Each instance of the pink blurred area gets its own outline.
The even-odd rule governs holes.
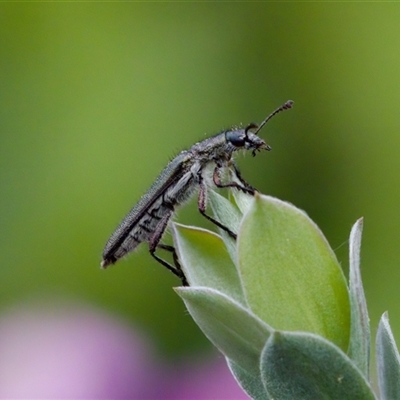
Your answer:
[[[0,398],[49,399],[67,398],[72,399],[199,399],[247,399],[232,377],[223,357],[219,356],[200,361],[195,359],[172,364],[155,356],[151,342],[138,330],[113,317],[81,304],[64,304],[51,307],[40,304],[22,305],[9,310],[0,316]]]
[[[193,363],[188,363],[180,367],[175,373],[174,379],[171,379],[169,383],[169,391],[170,395],[163,398],[184,400],[189,399],[194,400],[217,399],[231,399],[236,400],[249,399],[235,381],[231,374],[223,356],[217,355],[215,358]]]

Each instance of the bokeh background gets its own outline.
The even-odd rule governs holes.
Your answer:
[[[394,3],[2,3],[0,11],[0,396],[151,397],[149,390],[162,390],[154,398],[208,398],[206,387],[216,362],[224,371],[223,363],[192,321],[172,287],[180,282],[148,256],[146,246],[105,272],[99,269],[103,246],[117,224],[151,184],[166,162],[183,148],[233,124],[261,121],[268,113],[288,99],[296,100],[294,108],[271,121],[261,134],[274,149],[255,158],[241,156],[238,161],[244,175],[258,190],[291,202],[306,211],[322,229],[348,274],[348,237],[351,226],[362,215],[365,219],[362,253],[362,272],[374,335],[380,315],[388,309],[396,338],[400,341],[400,148],[400,8]],[[179,222],[207,226],[191,201],[178,215]],[[211,391],[215,398],[238,397],[219,385]],[[170,393],[167,389],[193,382],[187,392]]]

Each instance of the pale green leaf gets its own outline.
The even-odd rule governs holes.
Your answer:
[[[230,296],[242,304],[245,304],[245,300],[235,265],[233,263],[229,255],[221,237],[212,232],[200,228],[190,227],[175,223],[172,227],[172,231],[175,245],[183,271],[188,281],[191,286],[202,286],[216,289]]]
[[[244,391],[254,400],[271,400],[262,382],[260,374],[254,375],[249,373],[231,360],[227,359],[228,365],[233,375],[237,382]]]
[[[213,289],[198,287],[180,287],[175,289],[178,294],[183,300],[190,314],[206,336],[222,353],[250,374],[255,375],[259,374],[259,363],[260,355],[265,343],[269,336],[271,330],[266,323],[262,321],[250,311],[224,294]]]
[[[231,202],[226,198],[214,191],[210,190],[209,193],[209,201],[213,214],[214,218],[220,222],[234,233],[237,234],[242,216],[238,208]],[[219,228],[219,232],[224,241],[231,258],[237,266],[237,254],[236,241],[224,230]]]
[[[350,357],[362,372],[368,381],[369,377],[370,343],[370,336],[369,319],[365,296],[361,279],[360,264],[360,252],[363,220],[359,219],[354,225],[351,231],[349,245],[350,261],[349,282],[349,286],[351,310],[351,327],[349,349],[348,353]]]
[[[266,344],[261,357],[261,376],[270,397],[274,399],[285,400],[369,400],[374,400],[375,397],[368,383],[349,357],[338,347],[319,336],[310,333],[288,332],[277,332],[272,333]]]
[[[332,341],[343,349],[347,351],[350,328],[350,315],[348,291],[343,273],[334,254],[322,233],[304,212],[290,204],[268,196],[256,194],[254,202],[244,217],[238,237],[239,271],[244,291],[249,305],[256,314],[274,328],[281,330],[306,331],[318,334]]]
[[[377,334],[376,347],[377,370],[378,374],[378,382],[381,398],[381,400],[391,400],[400,399],[400,357],[390,326],[387,311],[382,316],[379,325]]]

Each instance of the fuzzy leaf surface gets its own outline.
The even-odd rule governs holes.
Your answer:
[[[259,360],[262,349],[271,331],[267,324],[262,321],[250,311],[224,294],[213,289],[198,287],[180,287],[175,289],[178,294],[183,300],[190,314],[206,336],[223,354],[249,373],[256,376],[259,374]]]
[[[376,352],[378,379],[378,384],[381,396],[381,400],[389,400],[400,399],[400,356],[390,326],[387,311],[382,316],[378,327],[376,345]]]
[[[366,301],[361,278],[360,265],[360,252],[363,220],[359,219],[354,225],[351,231],[349,245],[350,260],[349,285],[351,312],[351,325],[349,349],[348,353],[368,381],[369,378],[370,348],[370,334],[369,319]]]
[[[238,208],[229,200],[216,192],[212,190],[208,193],[209,197],[209,203],[210,203],[214,218],[228,228],[235,234],[238,232],[242,215]],[[237,265],[237,252],[236,243],[234,239],[224,230],[219,228],[219,232],[224,241],[225,245],[235,265]]]
[[[374,400],[375,397],[368,383],[349,357],[339,348],[322,337],[310,333],[288,332],[276,331],[270,336],[262,353],[261,360],[261,375],[265,386],[271,398],[278,400],[291,400],[295,399],[308,400]]]
[[[216,289],[230,296],[242,304],[245,304],[245,300],[235,265],[233,263],[229,255],[221,237],[212,232],[199,228],[191,227],[175,223],[172,228],[175,246],[184,272],[187,279],[191,286],[202,286]]]
[[[231,360],[227,359],[228,365],[234,377],[241,388],[254,400],[271,400],[262,382],[260,374],[256,375],[252,375]]]
[[[243,215],[247,213],[251,206],[253,201],[254,201],[254,197],[239,190],[233,190],[231,193],[235,201],[235,203]]]

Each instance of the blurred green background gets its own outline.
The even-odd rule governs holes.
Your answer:
[[[275,118],[261,133],[274,151],[237,160],[245,178],[261,191],[288,201],[305,210],[322,229],[346,271],[348,266],[348,236],[352,224],[361,216],[365,217],[362,257],[362,271],[374,334],[380,314],[388,309],[395,335],[400,339],[400,307],[398,283],[400,278],[399,204],[400,200],[400,122],[398,109],[400,88],[400,8],[394,3],[68,3],[7,4],[0,4],[0,256],[0,313],[21,302],[46,301],[60,297],[91,304],[141,326],[155,342],[159,352],[168,357],[197,354],[211,348],[185,311],[183,304],[171,288],[180,282],[150,257],[144,244],[137,252],[107,271],[98,269],[104,244],[124,215],[144,193],[170,158],[182,149],[233,124],[261,121],[267,114],[288,99],[296,100],[294,109]],[[181,223],[206,225],[192,201],[177,217]]]

